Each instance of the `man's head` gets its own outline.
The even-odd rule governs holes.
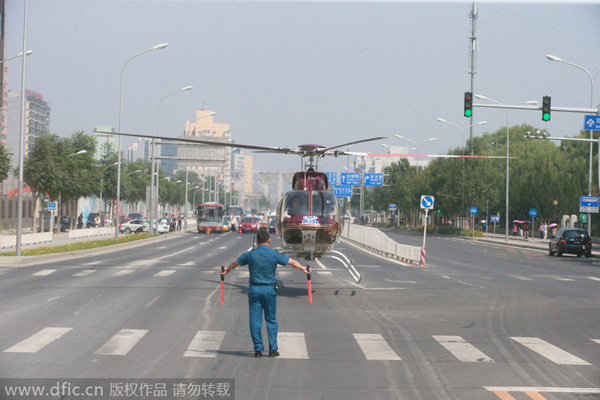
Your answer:
[[[266,244],[268,243],[270,239],[270,235],[268,231],[264,230],[259,230],[257,233],[256,240],[257,238],[257,244],[261,245]]]

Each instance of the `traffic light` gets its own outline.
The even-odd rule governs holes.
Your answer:
[[[469,118],[472,116],[473,96],[471,92],[465,92],[464,95],[464,116]]]
[[[542,120],[545,121],[549,121],[551,118],[551,97],[549,96],[545,96],[543,97],[542,106]]]
[[[437,208],[439,209],[436,210],[438,214],[441,213],[441,209]]]

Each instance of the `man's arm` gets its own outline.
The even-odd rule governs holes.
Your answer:
[[[287,265],[289,265],[307,274],[309,273],[306,267],[302,265],[297,261],[293,259],[290,258]]]
[[[236,258],[236,260],[232,261],[228,267],[220,274],[225,275],[227,274],[237,267],[239,265]]]

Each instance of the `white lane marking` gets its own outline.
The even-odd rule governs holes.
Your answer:
[[[353,334],[354,337],[364,354],[367,360],[388,360],[399,361],[401,359],[394,351],[380,334]]]
[[[539,338],[531,337],[512,337],[510,338],[557,364],[564,365],[590,365],[589,363],[555,346]]]
[[[249,271],[241,271],[237,273],[237,278],[246,279],[244,278],[249,278]]]
[[[106,355],[126,355],[148,332],[148,330],[142,329],[122,329],[110,339],[101,347],[93,354]]]
[[[532,279],[533,278],[524,277],[522,276],[509,274],[508,276],[510,276],[517,279],[525,281],[531,281]]]
[[[192,266],[197,264],[197,262],[195,261],[190,261],[188,262],[183,264],[179,264],[179,266]]]
[[[327,268],[319,259],[315,259],[316,263],[324,270],[327,270]]]
[[[131,274],[135,272],[135,270],[133,269],[129,269],[127,270],[121,270],[113,274],[112,276],[123,276]]]
[[[45,270],[41,270],[31,275],[34,276],[46,276],[51,274],[57,271],[56,269],[43,269]]]
[[[330,271],[316,271],[316,272],[319,276],[324,275],[332,275],[332,272]]]
[[[40,350],[40,349],[58,339],[71,330],[73,328],[46,327],[30,337],[18,343],[3,352],[14,353],[34,353]]]
[[[556,393],[568,393],[591,394],[596,394],[600,393],[600,388],[576,388],[554,387],[491,387],[485,386],[484,389],[491,392],[533,392]]]
[[[152,276],[157,277],[166,277],[171,275],[177,271],[174,270],[163,270]]]
[[[74,274],[73,275],[73,276],[78,277],[83,277],[88,276],[94,273],[97,270],[89,269],[87,270],[83,270]]]
[[[593,341],[599,344],[600,344],[600,339],[590,339]]]
[[[287,278],[291,277],[292,273],[292,271],[286,270],[279,270],[277,273],[278,277],[281,278]]]
[[[279,358],[292,359],[309,359],[304,332],[279,332],[278,337],[278,345],[280,354]]]
[[[197,246],[193,246],[186,249],[170,254],[160,257],[157,258],[157,260],[160,260],[174,256],[182,253],[189,252],[195,249],[196,247]]]
[[[217,357],[217,355],[224,337],[225,333],[224,331],[198,331],[183,356],[186,357]]]
[[[598,281],[600,281],[600,278],[590,276],[589,278],[588,276],[588,279]]]
[[[104,262],[102,261],[92,261],[94,262],[90,262],[82,264],[82,265],[87,266],[91,266],[101,264]]]
[[[494,362],[494,360],[490,358],[482,352],[459,336],[453,336],[436,335],[431,336],[442,345],[458,359],[463,362]]]

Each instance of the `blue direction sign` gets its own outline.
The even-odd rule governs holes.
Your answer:
[[[56,211],[56,202],[49,202],[48,205],[48,211]]]
[[[395,204],[389,204],[389,210],[392,211],[396,211],[397,209],[397,205]]]
[[[353,186],[345,185],[337,185],[333,187],[334,196],[339,197],[352,197],[353,193]]]
[[[434,205],[434,197],[432,196],[426,195],[422,195],[420,205],[422,209],[432,209]]]
[[[584,124],[584,129],[587,130],[592,130],[596,131],[600,130],[600,116],[596,115],[585,115]]]
[[[534,208],[533,208],[529,210],[529,216],[532,217],[536,217],[538,215],[538,211]]]
[[[364,175],[364,179],[363,181],[365,186],[383,186],[383,174],[379,173],[365,173]]]
[[[337,184],[337,173],[335,172],[326,172],[328,180],[328,184],[329,186],[333,186]]]
[[[469,213],[472,215],[476,215],[478,212],[478,208],[475,206],[473,206],[469,208]]]
[[[490,216],[490,220],[493,224],[494,223],[500,222],[500,217],[497,215],[494,215]]]
[[[358,173],[341,173],[341,185],[350,185],[355,186],[360,185],[360,174]]]
[[[600,197],[594,196],[580,196],[580,212],[593,213],[598,213],[599,211],[600,201]]]

